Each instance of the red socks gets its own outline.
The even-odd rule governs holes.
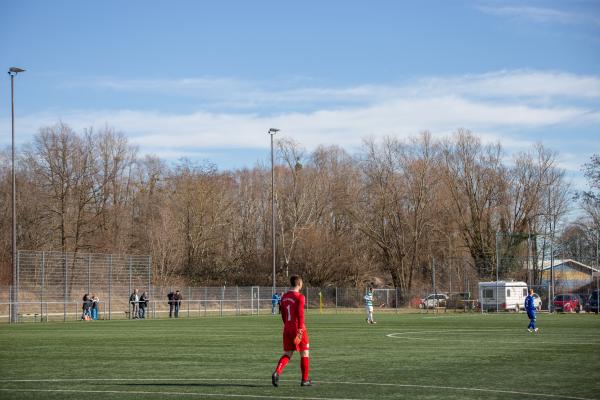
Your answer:
[[[301,365],[302,377],[302,381],[307,381],[309,378],[309,357],[301,357]]]
[[[283,355],[280,359],[275,370],[278,375],[280,375],[282,371],[288,363],[290,359],[290,357],[286,355]]]
[[[301,357],[300,361],[302,376],[302,381],[307,381],[309,378],[309,357]],[[290,360],[290,357],[284,354],[279,360],[275,372],[280,376],[282,372]]]

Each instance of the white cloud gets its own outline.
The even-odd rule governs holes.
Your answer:
[[[142,93],[152,92],[194,97],[212,105],[211,109],[245,108],[250,110],[267,107],[290,109],[307,106],[314,109],[318,109],[328,105],[364,105],[392,101],[399,98],[417,98],[439,96],[465,96],[506,101],[523,97],[546,101],[564,101],[565,97],[576,99],[600,99],[600,77],[593,75],[578,75],[561,72],[549,71],[514,70],[453,77],[436,77],[419,79],[410,83],[383,85],[365,84],[346,87],[289,87],[288,83],[270,82],[246,82],[234,79],[214,78],[196,78],[172,80],[116,80],[103,78],[92,82],[79,82],[78,85],[89,85],[112,90]]]
[[[442,96],[428,98],[403,98],[368,106],[327,109],[307,113],[289,112],[273,116],[245,113],[216,113],[196,112],[188,114],[170,114],[153,111],[132,110],[110,111],[73,111],[66,113],[46,113],[21,117],[19,123],[21,132],[35,132],[40,126],[51,125],[60,119],[79,131],[89,126],[100,127],[108,125],[126,133],[132,142],[142,147],[161,147],[173,149],[198,148],[221,148],[225,147],[250,148],[264,147],[267,143],[264,137],[269,127],[281,128],[282,134],[291,135],[309,148],[322,144],[338,144],[344,146],[357,146],[365,136],[372,135],[377,136],[392,135],[407,137],[426,129],[435,132],[450,132],[462,126],[476,131],[502,132],[508,130],[536,128],[559,124],[573,124],[591,116],[586,109],[575,107],[536,107],[518,103],[506,104],[472,100],[456,96]]]
[[[247,104],[249,108],[242,112],[225,107],[217,111],[200,110],[187,113],[170,113],[154,110],[65,110],[18,116],[17,127],[19,141],[26,142],[41,127],[63,121],[78,131],[88,127],[100,128],[107,125],[125,133],[133,144],[139,145],[142,153],[153,153],[169,160],[182,157],[210,159],[216,149],[266,149],[269,145],[267,130],[271,127],[281,128],[280,135],[291,137],[310,149],[322,144],[335,144],[351,150],[357,148],[365,137],[394,136],[404,138],[415,135],[423,130],[429,130],[437,137],[448,135],[461,127],[471,129],[487,143],[500,142],[509,154],[516,151],[527,150],[540,139],[539,132],[546,128],[569,133],[568,139],[553,138],[548,147],[561,143],[557,150],[570,152],[570,157],[561,158],[561,165],[571,171],[578,161],[590,158],[587,152],[600,150],[597,142],[578,146],[573,140],[578,129],[586,130],[588,136],[600,127],[600,114],[598,104],[600,97],[600,77],[548,71],[524,71],[491,72],[486,74],[425,78],[398,85],[361,85],[338,88],[298,88],[270,89],[255,83],[246,83],[228,79],[200,80],[189,79],[178,81],[178,90],[192,92],[200,86],[212,89],[204,91],[208,102],[213,96],[223,103],[234,102]],[[113,89],[141,92],[166,90],[172,81],[111,82]],[[10,131],[10,120],[0,120],[0,130]],[[10,144],[5,135],[0,141],[0,145]],[[223,161],[228,155],[219,154]],[[310,107],[296,107],[306,104]]]
[[[546,98],[556,97],[563,101],[565,97],[585,99],[600,99],[600,76],[578,75],[560,72],[519,70],[517,71],[502,71],[476,75],[468,75],[455,78],[435,78],[428,80],[424,80],[416,87],[427,87],[430,92],[449,92],[475,96],[480,98],[499,97],[510,99],[521,97],[536,98]]]
[[[600,18],[596,15],[562,10],[553,8],[516,5],[507,5],[504,3],[501,5],[487,5],[478,7],[480,11],[488,14],[526,20],[538,23],[582,24],[590,24],[597,27],[600,26]]]

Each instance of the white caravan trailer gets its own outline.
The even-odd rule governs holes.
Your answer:
[[[482,311],[496,310],[501,311],[518,311],[524,309],[524,301],[528,294],[528,288],[526,282],[510,281],[500,281],[496,282],[479,282],[479,297]]]

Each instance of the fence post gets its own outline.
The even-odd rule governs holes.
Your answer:
[[[225,290],[225,286],[222,287],[222,292],[220,304],[220,315],[222,318],[223,314],[223,306]]]
[[[337,315],[338,309],[338,288],[336,285],[335,290],[335,311]]]
[[[396,312],[397,314],[399,309],[398,298],[398,292],[399,288],[396,287],[395,290],[395,304]]]
[[[43,321],[43,302],[44,296],[45,276],[45,252],[42,252],[41,271],[41,278],[40,299],[40,321]]]
[[[112,318],[111,302],[112,300],[112,255],[113,254],[109,255],[109,264],[108,285],[108,319],[111,320]]]
[[[148,291],[150,295],[151,296],[153,295],[152,291],[151,276],[151,270],[152,272],[151,265],[151,260],[152,260],[151,256],[148,256]],[[154,303],[153,310],[153,318],[155,318],[155,315],[156,303]],[[150,297],[153,299],[154,297]]]
[[[16,267],[17,271],[16,282],[16,287],[14,288],[15,304],[14,303],[15,311],[15,316],[17,319],[17,323],[18,321],[19,297],[20,277],[20,251],[17,250],[17,254]]]
[[[236,315],[240,316],[240,310],[239,293],[239,286],[236,286]]]
[[[209,288],[205,287],[204,305],[204,315],[206,318],[207,314],[207,309],[208,293],[208,289]]]
[[[91,293],[91,254],[88,254],[88,283],[87,292],[90,293]]]
[[[389,290],[386,290],[386,308],[389,304]]]
[[[188,318],[190,317],[190,313],[191,295],[191,288],[192,287],[188,286],[188,299],[187,306],[188,304],[187,312],[187,316]]]
[[[9,287],[9,319],[10,323],[16,323],[18,320],[14,307],[13,287],[12,283]],[[17,320],[14,319],[16,318]]]
[[[152,306],[152,318],[155,319],[156,319],[156,310],[157,306],[156,293],[154,292],[154,288],[151,288],[150,291],[152,297],[150,298],[153,299],[150,303]]]
[[[64,322],[66,322],[67,318],[67,290],[68,280],[67,259],[67,254],[65,251],[63,254],[64,274],[64,279],[65,277],[64,284],[64,301],[63,314]]]
[[[306,291],[306,296],[305,309],[308,310],[309,308],[309,289],[307,286]]]
[[[132,263],[131,256],[129,256],[129,287],[128,294],[129,296],[132,292]],[[133,318],[133,315],[130,315],[131,318]],[[128,308],[129,310],[129,305]]]

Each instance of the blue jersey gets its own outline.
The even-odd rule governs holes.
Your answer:
[[[281,297],[276,293],[272,295],[272,305],[274,306],[279,304]]]
[[[525,300],[524,306],[527,312],[535,312],[535,303],[534,298],[532,295],[528,295]]]

